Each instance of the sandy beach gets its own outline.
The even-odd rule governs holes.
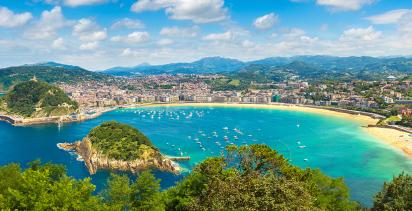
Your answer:
[[[341,112],[324,109],[321,108],[307,107],[299,105],[281,104],[237,104],[215,103],[176,103],[174,104],[145,104],[140,106],[148,106],[152,107],[156,106],[169,107],[182,106],[205,107],[209,106],[214,107],[230,107],[253,108],[269,109],[284,110],[302,112],[306,112],[348,119],[360,122],[364,126],[363,129],[377,139],[388,145],[401,152],[408,157],[412,159],[412,137],[409,136],[409,133],[394,129],[390,128],[368,127],[365,126],[371,125],[375,125],[379,120],[365,115],[357,115]]]

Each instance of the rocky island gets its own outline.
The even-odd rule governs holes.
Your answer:
[[[58,144],[59,148],[69,151],[74,151],[84,162],[90,174],[94,174],[99,169],[106,169],[128,171],[135,172],[149,168],[154,168],[175,173],[179,173],[180,169],[179,165],[160,153],[159,149],[157,149],[145,135],[138,130],[128,125],[119,123],[115,121],[110,121],[102,124],[91,130],[89,134],[80,141],[73,143],[62,143]]]
[[[78,113],[78,109],[79,107],[77,102],[70,99],[64,92],[64,91],[57,87],[44,82],[37,81],[35,77],[32,80],[16,84],[10,92],[0,98],[0,119],[7,121],[13,124],[32,124],[41,123],[60,122],[71,121]]]

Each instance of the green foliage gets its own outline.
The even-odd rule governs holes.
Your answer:
[[[105,192],[103,196],[105,197],[109,207],[113,210],[165,210],[163,202],[161,198],[160,187],[160,180],[156,179],[150,171],[143,171],[138,177],[135,182],[131,184],[128,175],[118,175],[112,174],[108,182],[108,188]]]
[[[103,207],[98,197],[91,195],[96,187],[90,183],[90,179],[77,180],[67,176],[64,166],[49,164],[41,165],[37,162],[34,162],[29,169],[23,170],[16,164],[10,164],[0,168],[0,209],[5,210],[97,210],[101,210]]]
[[[412,127],[412,116],[402,116],[402,118],[400,122],[398,123],[401,125],[409,127]]]
[[[153,174],[149,171],[143,171],[138,177],[135,183],[131,186],[132,192],[132,198],[133,206],[139,210],[164,210],[164,206],[163,202],[161,198],[160,187],[160,180],[156,179]]]
[[[127,175],[123,175],[111,174],[111,175],[108,181],[108,185],[106,190],[102,194],[109,206],[114,210],[126,210],[130,209],[131,205],[131,195],[132,191],[130,187],[130,180],[128,176]]]
[[[372,210],[380,211],[381,210],[412,210],[412,176],[401,173],[398,177],[394,177],[392,181],[384,184],[383,188],[375,197],[374,204]]]
[[[107,79],[110,77],[103,74],[88,71],[78,67],[64,67],[42,66],[33,66],[24,66],[12,67],[4,68],[0,70],[0,89],[2,86],[3,90],[7,90],[16,84],[29,80],[35,76],[40,80],[49,83],[61,82],[70,83],[78,83],[86,81],[95,81]]]
[[[232,146],[228,148],[228,155],[224,158],[210,158],[198,165],[190,175],[176,186],[166,191],[166,210],[283,210],[358,210],[358,204],[349,200],[348,188],[344,184],[342,179],[333,179],[324,175],[319,170],[303,169],[290,165],[286,159],[275,151],[264,145],[253,145],[238,147]]]
[[[7,105],[7,109],[11,112],[27,117],[31,116],[36,112],[36,108],[39,108],[45,111],[48,117],[54,111],[60,108],[65,104],[67,108],[65,114],[68,114],[74,111],[78,108],[78,104],[74,101],[69,98],[62,90],[57,87],[50,85],[44,82],[28,81],[17,84],[4,98]]]
[[[131,182],[128,176],[112,174],[108,181],[107,189],[97,196],[92,194],[95,187],[90,183],[90,179],[77,180],[67,176],[64,166],[52,164],[42,164],[38,161],[32,162],[27,170],[22,170],[16,163],[0,167],[0,210],[7,210],[335,210],[360,210],[359,205],[349,199],[348,189],[341,178],[333,179],[325,175],[318,170],[303,169],[290,165],[288,161],[275,151],[264,145],[252,145],[250,146],[228,146],[226,157],[218,157],[208,158],[200,164],[184,179],[175,186],[160,192],[160,180],[156,179],[150,171],[141,172],[135,181]],[[384,184],[383,188],[375,197],[373,210],[409,210],[412,206],[412,176],[401,174],[390,182]]]
[[[87,137],[91,140],[93,146],[101,152],[111,158],[125,161],[138,159],[145,151],[150,150],[157,150],[146,136],[138,130],[128,125],[119,123],[115,121],[110,121],[104,123],[97,127],[91,130]]]

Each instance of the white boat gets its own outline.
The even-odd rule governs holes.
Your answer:
[[[307,147],[304,145],[300,145],[302,146],[297,146],[302,149]]]
[[[302,160],[306,161],[305,162],[309,160],[306,158]]]

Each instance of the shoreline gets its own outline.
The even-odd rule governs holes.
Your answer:
[[[61,117],[52,117],[29,119],[22,122],[11,122],[16,120],[14,116],[0,114],[0,121],[5,121],[15,126],[25,126],[54,123],[54,124],[76,122],[84,121],[96,118],[107,112],[119,109],[150,107],[181,107],[185,106],[196,107],[222,107],[245,108],[269,109],[301,112],[311,113],[320,115],[340,118],[358,122],[362,125],[362,129],[367,133],[382,143],[387,145],[398,151],[412,160],[412,136],[408,136],[411,134],[403,129],[391,126],[387,127],[376,127],[376,123],[383,117],[379,115],[371,113],[343,109],[330,107],[315,106],[311,105],[291,104],[280,103],[260,104],[232,103],[204,103],[182,102],[175,103],[150,103],[129,105],[98,109],[93,115],[84,115],[79,118],[61,121]]]
[[[110,108],[102,108],[98,109],[92,114],[87,114],[83,113],[74,115],[54,116],[47,117],[29,118],[25,118],[20,116],[2,113],[0,113],[0,121],[4,121],[14,126],[26,126],[46,124],[57,124],[66,123],[79,122],[88,120],[96,118],[107,112],[109,112],[118,109],[118,107],[114,107]]]
[[[412,160],[412,136],[408,136],[412,133],[407,132],[403,129],[391,126],[387,127],[376,127],[376,124],[379,120],[379,115],[377,115],[370,113],[354,111],[336,108],[332,108],[317,106],[312,106],[292,104],[273,103],[271,104],[259,104],[211,103],[154,103],[150,104],[146,104],[134,106],[128,108],[149,107],[177,107],[181,106],[202,107],[226,107],[270,109],[291,111],[312,113],[320,115],[336,117],[358,122],[362,124],[362,129],[382,144],[386,145],[397,151]]]

